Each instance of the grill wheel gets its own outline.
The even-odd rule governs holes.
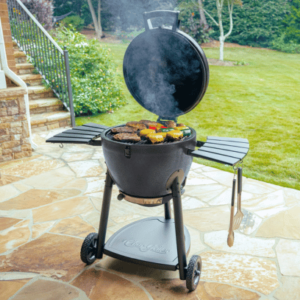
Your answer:
[[[186,285],[188,290],[190,291],[194,291],[197,287],[199,283],[201,275],[202,263],[201,257],[197,255],[193,255],[188,265],[186,279]]]
[[[98,234],[96,233],[90,233],[85,239],[82,245],[81,250],[80,257],[81,255],[81,260],[88,265],[93,263],[96,259],[97,250],[97,246]]]

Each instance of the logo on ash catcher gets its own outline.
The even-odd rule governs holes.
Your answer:
[[[153,252],[161,254],[166,254],[170,252],[170,250],[163,247],[163,246],[151,244],[148,245],[140,243],[139,241],[131,240],[123,240],[123,243],[126,247],[137,248],[142,252],[152,251]]]

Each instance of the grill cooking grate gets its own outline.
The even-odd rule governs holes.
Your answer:
[[[116,141],[119,142],[124,144],[133,145],[141,145],[146,144],[144,145],[150,144],[148,145],[153,145],[150,141],[144,138],[141,139],[141,140],[137,142],[128,141]],[[111,131],[109,131],[106,133],[106,137],[110,139],[115,141],[113,138],[114,134],[111,133]],[[168,144],[173,143],[176,141],[171,141],[165,140],[164,142],[156,144]],[[188,137],[184,137],[179,141],[182,141],[186,139]]]

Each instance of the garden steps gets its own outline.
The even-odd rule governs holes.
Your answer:
[[[27,85],[28,86],[37,86],[41,85],[42,81],[42,76],[39,74],[26,74],[22,75],[19,75],[19,76]]]
[[[33,64],[29,63],[20,63],[16,64],[16,67],[18,71],[18,75],[31,74],[33,74],[34,68]]]
[[[62,111],[63,109],[63,105],[61,101],[59,99],[55,98],[49,98],[51,99],[47,99],[31,100],[29,101],[30,113],[33,114],[38,114],[42,113],[58,111]]]
[[[48,88],[42,85],[42,76],[36,72],[33,64],[28,62],[27,59],[26,54],[18,49],[16,42],[14,42],[14,55],[16,63],[17,72],[20,78],[27,84],[28,88],[29,103],[31,122],[32,133],[43,131],[51,130],[56,128],[70,126],[70,113],[66,110],[64,108],[63,104],[60,99],[56,98],[51,88]]]
[[[17,64],[21,63],[25,63],[27,62],[27,58],[25,53],[24,52],[15,50],[14,53],[15,60]]]
[[[70,113],[66,111],[59,111],[57,112],[49,112],[45,113],[33,114],[31,116],[31,125],[32,131],[33,133],[43,131],[45,131],[57,128],[62,127],[70,126]]]

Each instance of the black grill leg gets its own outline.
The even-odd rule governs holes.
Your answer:
[[[172,194],[173,198],[174,214],[175,223],[176,235],[177,249],[179,265],[180,278],[181,280],[185,280],[186,278],[186,274],[187,262],[185,246],[184,227],[183,223],[182,206],[181,199],[180,184],[178,178],[179,177],[176,177],[172,185]]]
[[[113,181],[108,171],[107,171],[105,184],[105,188],[103,198],[101,214],[99,227],[98,236],[97,258],[100,259],[103,257],[103,251],[105,243],[105,239],[106,235],[107,227],[111,198],[113,183]]]
[[[164,204],[165,219],[171,219],[171,212],[170,201],[168,201],[168,202]]]

